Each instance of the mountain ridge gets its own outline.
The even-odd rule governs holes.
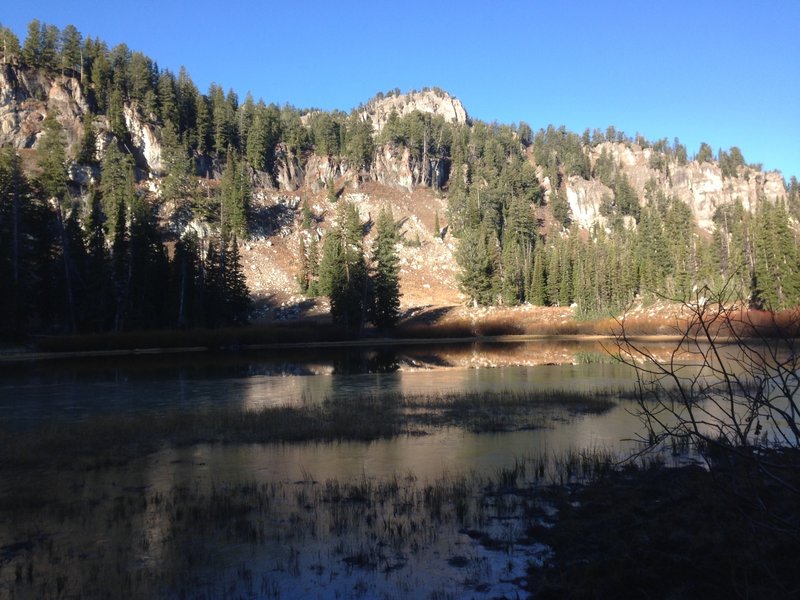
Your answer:
[[[612,233],[619,224],[635,230],[639,211],[667,197],[684,203],[690,208],[694,227],[708,237],[719,229],[714,220],[719,211],[739,202],[750,213],[761,203],[797,203],[779,172],[766,173],[742,162],[727,167],[713,158],[689,160],[685,148],[627,138],[618,132],[583,136],[550,126],[535,133],[525,124],[506,126],[473,121],[457,99],[438,89],[378,96],[350,115],[312,115],[295,130],[313,141],[295,145],[290,136],[293,111],[232,101],[213,88],[206,96],[195,89],[195,102],[207,103],[213,114],[232,110],[231,123],[254,123],[258,115],[277,114],[285,139],[276,140],[263,169],[251,165],[249,172],[254,220],[244,255],[248,285],[257,298],[270,298],[283,308],[303,300],[295,282],[306,242],[321,241],[332,220],[334,199],[329,191],[357,204],[363,220],[370,223],[382,206],[392,206],[401,231],[401,282],[405,306],[466,302],[471,296],[460,284],[459,243],[454,219],[468,209],[469,195],[487,186],[504,171],[525,174],[530,191],[527,207],[538,223],[536,235],[550,241],[555,231],[567,235],[571,228],[590,233],[597,225]],[[71,156],[75,158],[85,124],[91,116],[96,129],[96,158],[99,163],[112,144],[120,143],[136,160],[139,189],[177,236],[190,229],[203,238],[215,229],[193,218],[176,223],[173,204],[164,202],[166,135],[161,115],[163,99],[156,112],[147,108],[147,97],[126,99],[119,108],[125,132],[114,131],[112,108],[99,109],[94,84],[82,84],[76,75],[4,63],[0,78],[0,144],[35,154],[46,114],[56,111],[67,136]],[[199,185],[211,197],[225,168],[219,151],[203,139],[187,143]],[[86,212],[89,188],[99,180],[99,168],[71,162],[70,176],[75,196]],[[493,174],[457,155],[459,138],[470,153],[499,152]],[[368,148],[359,155],[347,146],[358,131],[358,122],[371,122]],[[311,205],[315,224],[311,236],[300,224],[303,205]],[[625,190],[633,194],[635,206],[620,206]],[[462,172],[472,191],[462,195],[460,178],[453,175]],[[322,153],[322,134],[335,133]],[[566,217],[556,215],[559,202],[565,204]],[[187,128],[182,134],[190,141],[194,134]]]

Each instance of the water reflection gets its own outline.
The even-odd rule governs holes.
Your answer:
[[[28,427],[47,419],[83,419],[96,414],[116,414],[216,406],[242,406],[248,408],[312,402],[354,394],[423,394],[465,391],[551,389],[587,390],[627,386],[631,378],[628,368],[614,362],[596,362],[596,357],[605,357],[599,344],[582,344],[572,341],[560,343],[474,343],[366,348],[335,348],[296,350],[266,353],[168,355],[51,362],[20,365],[0,369],[0,417],[13,427]],[[586,356],[594,360],[580,364]]]
[[[544,403],[540,428],[496,434],[474,434],[455,427],[440,427],[418,436],[404,435],[378,441],[281,444],[205,444],[165,449],[116,467],[60,472],[50,469],[0,481],[0,496],[56,499],[47,510],[23,512],[21,518],[0,518],[0,551],[23,541],[36,549],[34,571],[66,586],[67,595],[80,596],[82,590],[109,589],[130,597],[177,596],[220,596],[223,589],[243,597],[351,597],[363,583],[362,597],[455,597],[460,591],[473,597],[513,597],[535,549],[513,544],[501,552],[483,546],[465,532],[479,527],[499,539],[516,539],[513,503],[523,498],[495,498],[482,522],[476,516],[484,503],[485,481],[522,458],[532,464],[541,456],[558,456],[580,449],[606,449],[624,453],[639,424],[622,401],[602,414],[572,414],[568,407]],[[631,386],[631,371],[622,364],[606,361],[601,346],[573,343],[468,344],[225,355],[210,354],[38,364],[0,372],[0,415],[12,427],[33,427],[51,419],[84,419],[94,415],[179,410],[218,406],[239,406],[250,409],[283,404],[319,403],[360,394],[420,395],[455,392],[622,389]],[[465,495],[472,504],[465,520],[438,516],[425,500],[426,485],[466,474],[473,478]],[[388,501],[327,501],[320,496],[328,479],[347,484],[400,482]],[[36,583],[19,582],[11,566],[0,570],[0,590],[20,589],[31,597],[43,596]],[[379,568],[351,567],[378,555],[386,555]],[[50,545],[30,537],[34,521],[36,530],[46,532]],[[267,508],[253,508],[253,485]],[[24,565],[22,553],[9,556],[8,565]],[[120,573],[134,573],[122,582],[131,588],[117,588]],[[252,542],[249,526],[261,528]]]

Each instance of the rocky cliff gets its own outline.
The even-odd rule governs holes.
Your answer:
[[[787,199],[783,176],[777,172],[766,173],[747,166],[739,167],[736,177],[725,177],[718,163],[690,161],[684,164],[666,158],[659,169],[651,167],[654,150],[633,144],[604,142],[590,151],[590,159],[593,166],[604,151],[619,166],[643,203],[647,202],[646,185],[655,183],[655,191],[680,199],[692,209],[698,227],[711,232],[714,227],[712,219],[717,208],[740,200],[746,210],[752,210],[760,198],[773,202]],[[573,175],[567,182],[566,193],[574,221],[586,228],[603,219],[600,210],[604,195],[613,199],[613,191],[596,179],[587,180]],[[545,182],[549,192],[549,182]]]
[[[43,128],[43,121],[49,112],[57,112],[59,120],[63,126],[69,145],[74,146],[81,137],[83,116],[89,109],[78,80],[73,77],[48,75],[39,70],[21,69],[9,64],[0,65],[0,145],[14,147],[19,149],[35,147]]]
[[[22,68],[9,64],[0,65],[0,146],[11,146],[18,149],[36,148],[43,129],[43,122],[48,113],[55,113],[65,132],[69,155],[74,156],[83,134],[85,117],[90,114],[90,108],[79,79],[73,76],[48,73],[41,70]],[[142,117],[134,106],[126,105],[123,110],[126,125],[131,135],[132,145],[129,149],[142,173],[162,174],[160,133],[159,128]],[[103,155],[112,138],[107,117],[101,114],[95,121],[99,156]]]
[[[457,290],[455,255],[457,241],[435,229],[435,222],[447,225],[447,188],[450,159],[429,159],[425,164],[403,145],[387,144],[376,146],[368,172],[355,171],[344,157],[320,156],[312,152],[297,157],[281,142],[276,148],[273,174],[253,172],[255,234],[243,253],[250,287],[257,296],[284,299],[294,296],[301,239],[309,234],[299,228],[301,204],[306,200],[314,214],[313,236],[320,237],[336,212],[325,191],[332,179],[339,194],[357,203],[365,221],[373,222],[382,206],[391,206],[401,227],[402,284],[405,304],[455,303],[462,299]],[[734,175],[724,173],[717,162],[678,161],[665,155],[654,161],[654,149],[627,142],[605,142],[584,150],[593,168],[603,154],[623,173],[643,204],[654,191],[683,200],[692,210],[698,227],[711,232],[716,208],[739,200],[749,210],[762,200],[777,201],[787,197],[780,173],[766,173],[747,166],[739,166]],[[46,113],[56,110],[74,157],[90,107],[78,78],[3,64],[0,68],[0,145],[36,151]],[[417,111],[441,116],[446,122],[470,126],[470,119],[460,101],[440,90],[376,96],[363,108],[363,115],[369,117],[378,132],[393,112],[402,115]],[[160,126],[142,115],[135,105],[127,104],[123,112],[141,179],[150,179],[147,189],[155,202],[159,197],[159,182],[164,169]],[[564,179],[564,189],[573,222],[587,229],[604,220],[600,207],[615,193],[598,179],[573,176]],[[212,176],[202,184],[211,194],[222,167],[214,155],[195,156],[201,171]],[[95,119],[100,157],[113,139],[105,115]],[[544,165],[536,165],[530,149],[525,156],[535,167],[548,200],[554,192]],[[72,168],[74,184],[79,187],[91,179]],[[206,225],[189,222],[200,233],[209,231]],[[167,220],[168,206],[159,213]]]
[[[371,119],[375,131],[380,131],[386,123],[393,111],[400,117],[416,111],[443,117],[446,122],[456,124],[467,124],[469,120],[467,113],[460,100],[440,89],[434,88],[421,91],[413,91],[403,95],[397,92],[386,95],[380,94],[368,102],[362,114]]]

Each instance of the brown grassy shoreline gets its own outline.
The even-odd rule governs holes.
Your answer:
[[[687,316],[673,309],[656,314],[627,314],[623,321],[611,317],[597,320],[578,320],[568,312],[558,312],[542,307],[515,309],[465,311],[433,307],[402,321],[395,329],[385,332],[367,328],[360,335],[327,322],[303,320],[221,329],[161,330],[91,334],[31,336],[26,343],[13,345],[0,350],[0,364],[61,358],[90,358],[104,356],[130,356],[148,354],[189,353],[212,351],[248,351],[299,348],[327,348],[469,343],[474,342],[597,341],[612,340],[623,332],[633,342],[678,342],[689,327]],[[770,313],[763,311],[743,311],[730,320],[714,324],[723,334],[728,326],[738,337],[758,339],[800,337],[800,321],[797,311]],[[717,341],[725,342],[721,334]]]

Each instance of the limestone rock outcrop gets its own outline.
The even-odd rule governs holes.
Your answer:
[[[748,166],[739,167],[736,177],[725,177],[718,163],[690,161],[682,165],[675,160],[667,160],[664,169],[651,168],[651,160],[654,150],[636,145],[614,142],[605,142],[590,150],[590,163],[595,164],[602,152],[610,156],[627,178],[643,205],[647,202],[646,186],[650,182],[655,184],[656,191],[685,202],[692,210],[697,226],[707,231],[714,230],[713,216],[719,207],[740,201],[746,210],[753,210],[760,199],[772,202],[785,200],[786,194],[783,178],[779,172],[765,173]],[[613,198],[615,192],[596,179],[588,180],[572,175],[567,181],[566,194],[574,221],[586,229],[604,221],[599,209],[605,197]],[[549,189],[549,181],[545,181],[545,188]]]
[[[82,139],[85,117],[91,112],[78,77],[49,73],[42,70],[25,68],[10,64],[0,65],[0,146],[11,146],[19,149],[36,147],[43,130],[43,123],[48,113],[55,112],[64,130],[68,146],[74,151]],[[143,118],[134,107],[127,105],[123,108],[126,125],[131,135],[133,147],[129,149],[141,170],[159,175],[162,170],[160,134],[156,126]],[[97,132],[99,153],[102,157],[111,139],[107,117],[101,116],[96,119],[95,128]]]
[[[469,119],[461,101],[442,90],[436,88],[422,91],[415,91],[404,94],[379,95],[368,102],[362,114],[371,119],[375,131],[380,131],[386,123],[390,115],[395,112],[399,117],[417,111],[442,116],[447,123],[462,124],[468,123]]]

